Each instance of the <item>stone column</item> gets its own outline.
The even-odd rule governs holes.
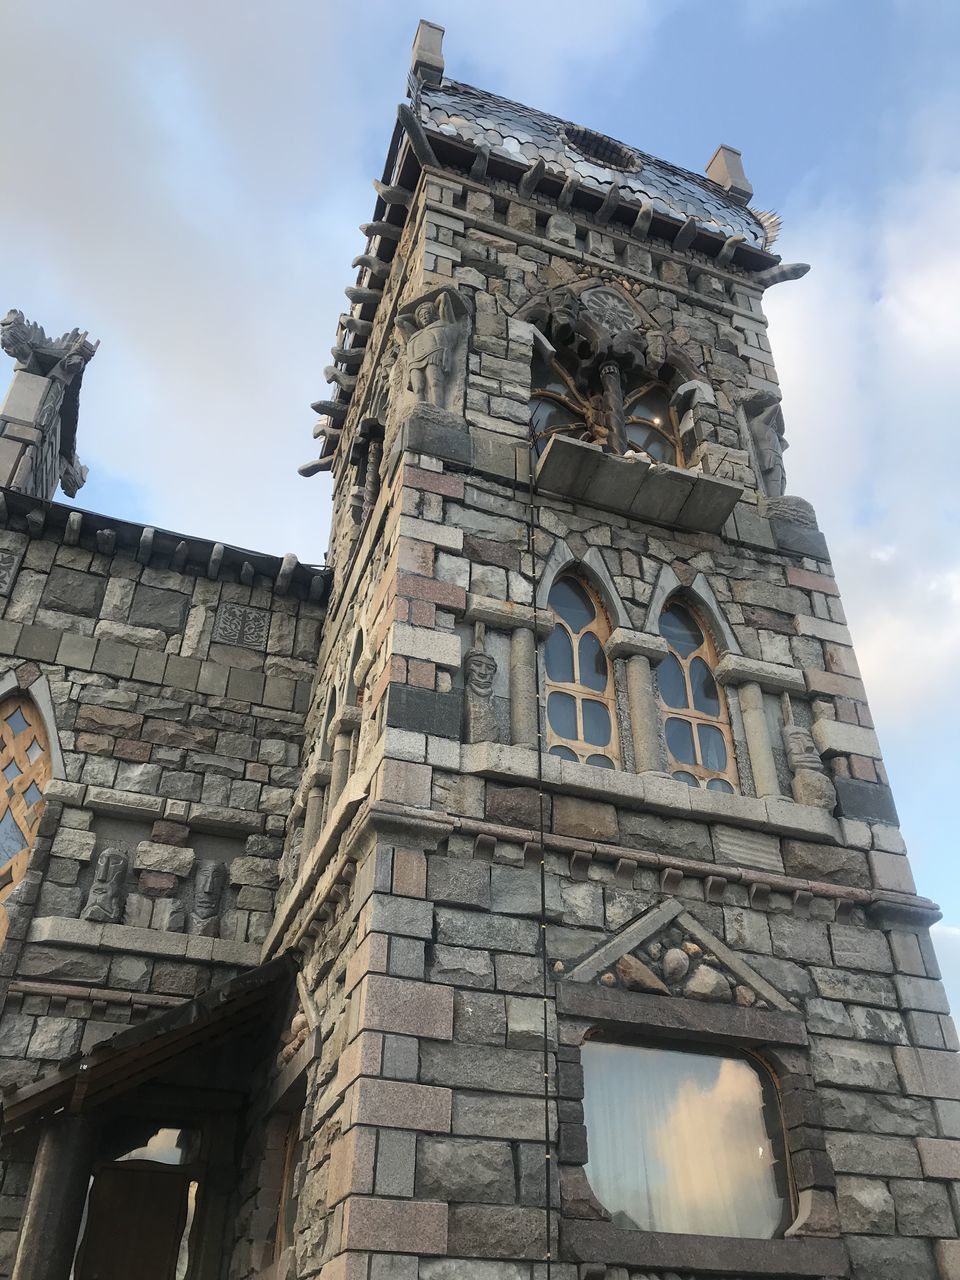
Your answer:
[[[517,627],[512,631],[509,676],[510,692],[511,740],[513,745],[536,747],[538,724],[538,701],[536,684],[535,637],[533,630],[525,627]]]
[[[781,794],[763,702],[763,690],[757,682],[746,682],[739,686],[739,699],[757,797]]]
[[[361,718],[361,711],[359,707],[351,706],[342,709],[334,718],[327,731],[327,742],[332,744],[331,770],[328,789],[327,816],[331,811],[350,777],[354,750],[354,742],[359,729]]]
[[[319,835],[322,827],[324,800],[326,788],[321,786],[313,786],[310,791],[306,801],[302,840],[304,849],[312,847]]]
[[[69,1280],[92,1167],[97,1129],[90,1115],[76,1114],[62,1116],[48,1123],[42,1133],[29,1185],[12,1280]]]
[[[631,735],[637,773],[662,771],[663,765],[659,736],[659,707],[653,684],[653,668],[668,652],[666,641],[658,635],[639,632],[620,627],[613,632],[605,646],[608,659],[625,658],[627,670],[627,688]]]

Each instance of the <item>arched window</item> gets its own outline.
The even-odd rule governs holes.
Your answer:
[[[708,632],[692,611],[676,600],[661,612],[659,630],[671,650],[657,667],[657,682],[663,711],[669,770],[673,777],[692,786],[730,793],[735,791],[738,783],[725,697],[712,676],[717,656]]]
[[[633,387],[628,387],[624,395],[625,431],[628,449],[641,453],[658,462],[677,464],[676,434],[668,387],[643,375]]]
[[[619,750],[612,671],[603,646],[611,630],[600,604],[578,579],[568,575],[557,578],[547,598],[558,620],[545,645],[545,678],[547,739],[549,753],[564,759],[611,769],[619,766]]]
[[[43,808],[42,793],[51,774],[48,744],[40,713],[33,701],[16,694],[0,702],[0,770],[4,778],[0,791],[0,904],[10,895],[23,876]],[[4,938],[6,930],[5,912],[0,906],[0,944]]]

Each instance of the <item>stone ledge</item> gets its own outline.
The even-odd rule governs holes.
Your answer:
[[[765,692],[776,693],[786,692],[807,696],[807,687],[803,672],[797,669],[757,660],[741,655],[728,653],[721,658],[715,669],[716,682],[723,686],[736,686],[746,683],[757,683]]]
[[[696,789],[657,773],[633,774],[618,770],[600,770],[587,765],[560,760],[548,755],[542,760],[542,781],[546,789],[639,809],[706,822],[728,822],[837,845],[845,843],[839,823],[824,810],[798,804],[784,796],[761,799]],[[532,748],[491,743],[480,743],[461,746],[461,772],[519,784],[536,785],[539,779],[537,752]]]
[[[118,951],[244,967],[255,966],[259,962],[260,945],[220,939],[165,932],[116,924],[94,924],[87,921],[54,917],[40,917],[32,921],[26,942],[60,946],[77,946],[95,950]]]
[[[497,630],[512,631],[518,629],[536,630],[540,636],[550,635],[556,624],[555,616],[552,609],[536,609],[508,601],[468,593],[465,617],[468,622],[482,622]]]
[[[639,656],[645,657],[652,663],[657,664],[669,653],[669,647],[665,639],[657,634],[641,632],[618,626],[611,634],[604,646],[607,656],[612,659]]]

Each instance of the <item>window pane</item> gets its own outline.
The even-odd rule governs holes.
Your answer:
[[[577,430],[585,430],[585,423],[581,416],[563,405],[551,400],[544,399],[532,401],[531,423],[535,434],[549,433],[562,428],[574,428],[568,433],[576,436]]]
[[[607,686],[607,662],[600,640],[594,632],[588,632],[581,637],[579,645],[579,680],[583,686],[603,693]]]
[[[731,794],[735,794],[734,788],[726,779],[712,778],[706,782],[706,789]]]
[[[576,635],[595,619],[596,613],[592,602],[586,592],[571,578],[561,578],[554,585],[549,594],[549,604],[568,625]]]
[[[568,747],[559,744],[551,747],[548,754],[573,762],[578,762],[578,757],[575,752]]]
[[[29,726],[19,707],[11,715],[6,718],[6,722],[10,727],[13,733],[16,735],[28,729]]]
[[[682,667],[676,658],[671,654],[662,660],[656,670],[656,677],[662,699],[667,706],[675,708],[686,708],[688,704],[686,687]]]
[[[695,657],[690,666],[690,679],[693,696],[694,707],[700,712],[715,716],[720,715],[720,703],[718,691],[713,677],[706,663],[701,658]]]
[[[582,703],[583,729],[583,738],[585,742],[598,746],[605,746],[610,743],[611,729],[609,710],[605,704],[591,699],[584,699]]]
[[[783,1161],[782,1137],[770,1083],[765,1089],[759,1074],[745,1059],[733,1056],[587,1041],[582,1050],[589,1157],[586,1172],[594,1191],[619,1228],[760,1239],[772,1237],[781,1229],[788,1206],[778,1186],[776,1166]]]
[[[669,428],[669,399],[666,391],[662,386],[654,385],[636,392],[628,393],[625,403],[625,409],[628,417],[646,420],[656,426]]]
[[[665,730],[668,749],[674,758],[678,761],[693,764],[697,763],[691,726],[688,721],[670,717],[666,722]]]
[[[723,771],[727,764],[727,753],[725,741],[720,730],[710,725],[700,724],[698,728],[698,733],[702,763],[707,768]]]
[[[27,846],[28,841],[24,836],[8,808],[0,822],[0,866],[2,866]]]
[[[28,806],[33,806],[42,798],[40,790],[32,781],[23,793],[24,799]]]
[[[699,787],[699,781],[696,776],[685,771],[676,771],[671,775],[675,780],[679,780],[686,783],[688,786]]]
[[[568,634],[562,626],[556,626],[546,641],[545,649],[546,671],[549,680],[564,683],[572,683],[574,679],[573,660],[573,652]]]
[[[643,423],[633,422],[628,421],[626,425],[626,434],[629,448],[642,451],[657,461],[673,463],[676,458],[676,450],[657,430]]]
[[[14,759],[3,768],[3,773],[8,782],[12,783],[17,778],[21,776],[22,771]]]
[[[614,769],[614,763],[609,757],[599,754],[593,754],[588,757],[586,763],[593,766],[601,768],[610,769]]]
[[[682,657],[687,657],[703,644],[703,634],[700,628],[688,611],[678,604],[673,604],[661,614],[659,628],[661,634]]]
[[[576,701],[571,695],[560,692],[551,692],[548,698],[547,709],[550,726],[558,736],[573,739],[578,739],[576,717]]]
[[[26,752],[28,760],[32,763],[35,763],[39,757],[43,755],[43,748],[35,738],[30,744]]]

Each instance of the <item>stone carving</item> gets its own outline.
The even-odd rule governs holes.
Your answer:
[[[601,286],[585,289],[581,295],[581,301],[590,313],[598,319],[602,326],[612,333],[634,329],[637,324],[637,315],[627,300],[615,291]]]
[[[270,618],[268,611],[232,603],[225,603],[218,608],[211,639],[215,642],[262,651],[266,649]]]
[[[762,489],[768,498],[779,498],[785,493],[786,479],[782,455],[788,445],[784,437],[784,424],[782,410],[778,399],[764,391],[755,396],[747,398],[743,404],[762,481]]]
[[[128,864],[127,853],[114,848],[102,851],[97,860],[94,878],[81,914],[82,919],[95,923],[117,923],[121,919],[124,903],[124,887]]]
[[[398,315],[396,323],[399,336],[405,348],[406,388],[412,392],[417,400],[444,409],[453,409],[453,389],[458,373],[456,356],[465,336],[468,314],[465,303],[456,290],[447,288],[421,298]]]
[[[782,735],[787,757],[787,761],[793,775],[792,794],[797,803],[819,807],[832,812],[837,803],[837,793],[833,782],[826,770],[809,731],[794,722],[791,702],[788,694],[782,695],[783,722]]]
[[[22,311],[11,309],[0,322],[0,349],[17,361],[17,367],[47,376],[56,365],[65,381],[74,375],[93,357],[99,343],[89,343],[87,333],[76,328],[55,339],[48,337],[40,325],[26,321]]]
[[[464,659],[465,681],[465,714],[464,739],[466,743],[499,742],[499,728],[495,719],[492,707],[493,682],[497,671],[497,664],[494,658],[487,653],[484,646],[485,628],[484,623],[477,623],[475,627],[474,644],[467,652]]]
[[[226,867],[221,861],[205,859],[198,862],[195,876],[194,903],[188,914],[188,933],[210,937],[218,936],[221,899],[226,881]]]
[[[1,549],[0,554],[0,596],[7,596],[15,580],[22,556],[22,554],[8,549]]]

